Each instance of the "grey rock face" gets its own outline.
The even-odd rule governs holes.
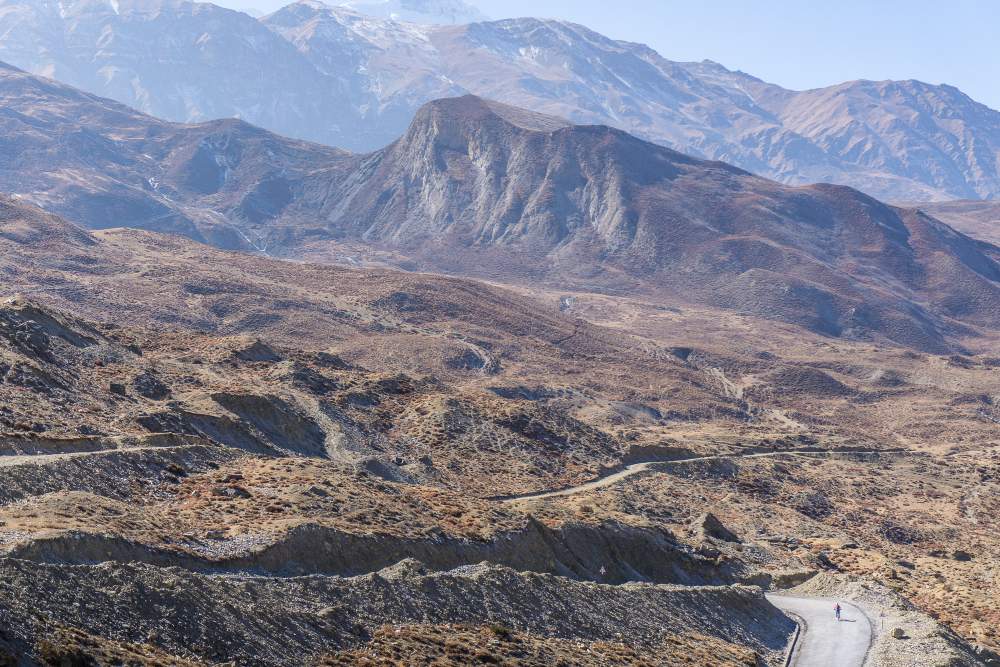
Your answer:
[[[12,192],[92,228],[128,226],[183,234],[220,247],[262,250],[295,258],[333,241],[390,250],[415,269],[598,289],[659,291],[733,311],[781,320],[832,336],[895,343],[940,352],[955,350],[948,340],[969,326],[1000,327],[1000,248],[969,239],[920,211],[892,208],[847,187],[824,185],[793,189],[722,163],[702,161],[605,126],[572,126],[566,121],[470,96],[425,104],[402,138],[376,153],[358,155],[282,138],[236,120],[193,125],[167,123],[18,70],[0,68],[0,144],[0,191]],[[189,286],[191,293],[212,293],[211,284]]]
[[[726,308],[791,322],[828,335],[867,339],[873,336],[927,349],[941,349],[952,318],[996,327],[1000,288],[997,248],[972,241],[920,212],[890,207],[849,188],[826,185],[792,189],[721,163],[701,161],[603,126],[573,126],[472,97],[436,101],[422,108],[404,137],[382,151],[360,159],[354,175],[330,186],[320,199],[294,204],[318,210],[338,234],[402,249],[428,269],[624,289],[651,285]],[[931,246],[952,258],[938,262]],[[914,294],[925,294],[927,307],[912,299]]]
[[[314,0],[301,1],[260,19],[207,4],[160,0],[82,0],[60,3],[43,0],[0,1],[0,60],[117,100],[156,116],[186,122],[235,116],[285,135],[362,151],[377,149],[398,137],[425,101],[469,93],[582,123],[607,124],[686,153],[727,162],[786,183],[836,182],[892,201],[1000,197],[1000,113],[975,102],[954,88],[911,81],[856,81],[816,90],[790,91],[711,62],[671,62],[644,45],[613,40],[579,25],[560,21],[523,19],[455,25],[418,25],[389,18],[451,24],[481,19],[457,0],[401,0],[347,3],[348,7],[330,7]]]

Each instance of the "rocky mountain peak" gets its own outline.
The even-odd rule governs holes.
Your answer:
[[[501,124],[532,132],[550,132],[573,125],[569,121],[558,117],[533,112],[473,95],[466,95],[458,97],[438,99],[427,103],[418,110],[410,127],[410,133],[423,130],[428,124],[463,125],[480,129],[486,124]]]
[[[832,336],[890,341],[928,350],[948,350],[950,333],[965,325],[995,327],[1000,309],[996,248],[976,243],[926,216],[890,207],[851,188],[833,185],[788,187],[726,164],[694,158],[605,125],[570,125],[567,121],[468,95],[422,105],[401,139],[372,154],[352,154],[281,137],[232,120],[193,125],[169,124],[46,80],[21,74],[0,79],[0,99],[11,113],[0,117],[10,163],[0,187],[91,227],[136,227],[178,233],[223,247],[296,255],[305,244],[337,239],[387,248],[424,270],[603,289],[647,290],[789,322]]]
[[[319,16],[331,15],[343,9],[332,6],[318,0],[299,0],[283,7],[263,18],[271,27],[297,25],[302,22],[311,20]]]
[[[338,4],[366,15],[401,21],[436,24],[463,24],[488,20],[487,16],[477,8],[462,0],[347,0]]]

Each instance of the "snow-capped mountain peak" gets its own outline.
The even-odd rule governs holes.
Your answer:
[[[488,20],[488,17],[475,7],[461,0],[346,0],[335,3],[363,14],[400,21],[429,24],[463,24]]]

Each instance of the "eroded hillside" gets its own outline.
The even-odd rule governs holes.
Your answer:
[[[0,70],[0,95],[11,112],[0,119],[0,134],[10,147],[0,168],[0,188],[91,228],[127,227],[179,234],[220,247],[335,264],[376,264],[523,284],[674,300],[791,323],[828,336],[911,347],[930,352],[963,351],[955,339],[997,328],[1000,309],[1000,267],[997,247],[968,238],[919,210],[891,207],[850,188],[828,185],[788,187],[722,163],[695,159],[606,126],[582,126],[471,96],[434,101],[421,107],[403,137],[377,152],[359,155],[283,138],[234,119],[187,126],[163,121],[4,65]]]
[[[5,650],[44,662],[83,658],[156,664],[349,662],[365,655],[387,660],[559,660],[658,664],[666,654],[697,663],[709,647],[720,664],[778,664],[792,625],[755,587],[792,585],[820,572],[855,574],[910,602],[933,655],[967,660],[972,654],[962,638],[996,647],[988,576],[997,548],[990,523],[997,443],[996,343],[985,336],[966,339],[967,355],[939,355],[816,336],[791,325],[713,310],[587,293],[514,289],[428,275],[307,265],[223,252],[181,239],[124,229],[89,234],[34,208],[6,200],[0,220],[5,298],[0,305],[0,539]],[[880,648],[892,665],[903,645]],[[563,488],[564,496],[519,499]]]

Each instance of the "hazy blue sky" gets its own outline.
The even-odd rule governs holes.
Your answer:
[[[955,85],[978,100],[1000,110],[1000,0],[607,0],[468,0],[493,18],[540,16],[562,18],[579,22],[610,36],[649,44],[670,60],[712,60],[793,89],[824,86],[852,79],[914,79]],[[254,6],[269,10],[288,3],[281,0],[220,0],[228,6]]]

